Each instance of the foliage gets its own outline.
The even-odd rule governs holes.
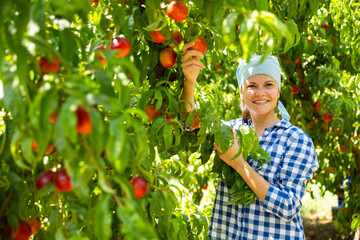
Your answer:
[[[359,194],[360,153],[359,142],[360,126],[359,69],[360,63],[359,4],[353,1],[277,0],[270,1],[228,0],[223,1],[201,0],[185,1],[190,13],[183,22],[176,22],[166,15],[166,6],[170,1],[150,0],[91,0],[3,0],[0,6],[0,132],[0,233],[10,225],[16,233],[19,219],[37,216],[42,220],[42,229],[35,235],[37,239],[205,239],[212,204],[202,205],[204,187],[215,185],[219,175],[211,171],[215,162],[212,144],[215,137],[223,152],[231,145],[231,137],[217,136],[222,121],[240,117],[241,112],[235,73],[239,56],[248,60],[253,53],[274,54],[279,58],[284,75],[281,97],[292,118],[292,123],[301,127],[311,136],[316,146],[320,165],[314,180],[322,185],[324,189],[337,194],[345,200],[336,223],[338,230],[346,234],[359,227]],[[182,45],[202,35],[206,40],[208,48],[203,61],[207,68],[200,73],[196,90],[196,105],[202,127],[192,132],[185,131],[183,126],[186,116],[180,97],[184,78],[181,69]],[[66,167],[73,186],[73,191],[58,192],[51,183],[38,190],[34,184],[41,171],[55,171]],[[108,46],[114,37],[124,37],[131,43],[131,51],[126,57],[118,58]],[[173,68],[164,68],[159,62],[159,51],[174,43],[178,62]],[[90,134],[77,133],[78,107],[83,107],[89,114],[92,128]],[[145,197],[135,198],[130,180],[139,175],[147,180],[149,187]],[[51,60],[59,58],[61,63],[59,71],[44,73],[38,62],[43,56]],[[152,122],[148,120],[144,111],[151,103],[163,112]],[[153,43],[149,31],[161,31],[166,40],[162,43]],[[171,30],[179,30],[183,36],[183,42],[179,46],[171,37]],[[333,118],[325,123],[322,116],[330,112]],[[301,90],[293,95],[290,90],[295,84]],[[46,154],[48,146],[55,144],[55,151]],[[190,126],[195,119],[192,114],[185,122]],[[58,114],[56,121],[48,120],[54,112]],[[322,107],[316,110],[312,107],[318,100]],[[243,153],[253,152],[245,146],[243,141]],[[341,184],[348,178],[352,180],[347,184]],[[103,45],[105,50],[93,50]],[[35,139],[37,151],[32,147]]]

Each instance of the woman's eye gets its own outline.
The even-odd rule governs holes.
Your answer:
[[[272,83],[268,83],[268,84],[265,85],[269,87],[273,86],[273,84]]]

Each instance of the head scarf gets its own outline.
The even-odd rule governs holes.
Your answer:
[[[279,93],[281,90],[281,75],[280,66],[278,61],[276,57],[272,56],[267,57],[261,62],[263,56],[259,55],[253,55],[248,63],[243,59],[240,60],[239,65],[237,69],[236,75],[238,82],[240,91],[246,80],[252,76],[258,74],[265,74],[273,78],[277,83],[279,87]],[[278,108],[280,112],[283,119],[289,121],[290,117],[283,104],[279,100],[278,104]]]

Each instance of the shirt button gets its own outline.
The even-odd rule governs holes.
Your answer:
[[[239,217],[243,217],[243,216],[240,212]]]
[[[239,235],[241,235],[241,231],[239,231]]]

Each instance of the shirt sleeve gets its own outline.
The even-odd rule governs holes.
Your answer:
[[[282,163],[276,177],[277,181],[271,185],[264,200],[263,205],[264,210],[274,214],[286,221],[290,221],[300,212],[302,205],[301,201],[306,189],[306,181],[312,179],[314,172],[319,168],[314,146],[310,137],[305,133],[301,133],[294,137],[289,137],[289,143],[286,149]]]

